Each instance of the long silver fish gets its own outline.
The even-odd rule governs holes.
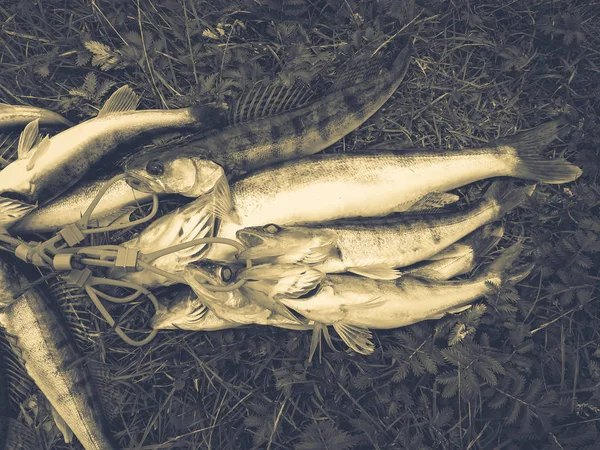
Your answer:
[[[381,281],[349,275],[327,275],[317,288],[315,293],[307,298],[281,298],[280,302],[315,322],[315,333],[328,325],[332,325],[347,345],[359,353],[368,354],[373,352],[369,329],[385,329],[401,327],[425,320],[438,319],[447,313],[460,311],[479,298],[491,292],[495,285],[506,283],[516,283],[525,278],[533,267],[532,263],[513,268],[521,250],[521,244],[516,244],[508,249],[481,273],[471,279],[456,281],[436,281],[406,276],[394,281]]]
[[[199,106],[170,111],[162,110],[135,111],[140,98],[127,86],[122,86],[108,99],[96,118],[88,120],[52,137],[40,138],[37,120],[30,123],[22,133],[18,149],[19,159],[10,164],[0,172],[0,226],[7,228],[35,207],[37,203],[44,204],[61,194],[83,177],[90,167],[121,144],[150,132],[155,133],[172,129],[193,127],[198,128],[209,127],[219,123],[219,114],[215,113],[214,108]]]
[[[308,90],[297,85],[288,88],[281,84],[270,86],[260,86],[239,99],[232,109],[233,122],[231,126],[213,133],[183,148],[166,149],[160,148],[132,160],[126,167],[132,187],[141,190],[150,188],[155,192],[160,192],[162,180],[171,178],[178,179],[180,184],[180,194],[193,196],[193,180],[183,175],[195,169],[194,160],[199,158],[212,160],[223,166],[228,174],[245,172],[276,163],[316,153],[331,145],[358,127],[374,114],[394,93],[404,78],[410,62],[410,46],[407,39],[395,58],[383,51],[373,56],[376,45],[370,45],[353,58],[331,87],[322,95],[307,103]]]
[[[421,151],[407,154],[388,153],[317,155],[298,161],[291,161],[278,167],[261,170],[231,184],[231,203],[239,221],[222,220],[218,236],[232,238],[242,228],[276,223],[281,226],[298,224],[319,223],[344,218],[384,216],[396,212],[421,209],[454,201],[458,198],[445,192],[481,179],[500,176],[509,176],[549,183],[565,183],[578,178],[582,170],[564,159],[548,160],[541,156],[541,152],[556,136],[559,123],[555,120],[483,148],[450,152]],[[232,253],[223,247],[213,246],[205,257],[215,260],[231,260]]]
[[[82,182],[75,186],[64,194],[43,206],[37,208],[24,217],[11,228],[11,233],[34,232],[38,233],[58,231],[68,225],[75,222],[81,218],[92,201],[105,184],[105,179],[87,182]],[[108,189],[94,210],[90,218],[91,221],[108,218],[126,212],[129,206],[146,203],[151,200],[152,194],[134,190],[123,180],[119,180]]]
[[[240,258],[281,264],[290,263],[306,264],[324,273],[350,272],[376,279],[395,279],[401,275],[395,268],[403,267],[428,259],[442,259],[457,255],[441,251],[483,225],[498,220],[532,194],[533,187],[515,188],[509,183],[497,181],[492,184],[483,198],[473,207],[460,212],[365,220],[345,221],[305,226],[280,227],[273,224],[260,227],[245,228],[237,232],[237,239],[249,248],[240,254]],[[455,247],[454,252],[469,251],[466,247]]]
[[[74,124],[57,113],[42,108],[20,105],[16,105],[0,104],[0,129],[8,128],[23,127],[32,121],[38,119],[40,124],[44,126],[61,126],[72,127]]]
[[[118,448],[114,442],[107,427],[94,385],[81,357],[75,349],[64,325],[48,304],[41,291],[36,288],[29,289],[18,298],[12,297],[28,285],[28,281],[15,264],[17,260],[3,253],[0,256],[0,325],[15,341],[13,345],[24,361],[26,370],[53,407],[55,420],[67,438],[72,431],[86,450],[114,450]]]

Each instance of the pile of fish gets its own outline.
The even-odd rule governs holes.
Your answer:
[[[492,181],[479,200],[462,209],[455,206],[460,198],[449,191],[487,178],[510,177],[536,183],[565,184],[578,178],[582,170],[563,159],[547,159],[543,153],[565,124],[559,119],[479,148],[456,151],[424,150],[366,150],[361,153],[316,155],[370,118],[399,87],[410,63],[410,46],[407,38],[390,44],[397,52],[368,47],[355,55],[333,84],[321,96],[305,84],[259,84],[239,98],[227,114],[211,106],[197,106],[176,110],[136,111],[140,99],[127,85],[116,90],[94,118],[74,126],[56,113],[33,107],[0,106],[0,127],[22,129],[14,162],[6,151],[2,153],[0,183],[0,323],[27,372],[52,405],[56,421],[67,440],[74,434],[86,449],[116,449],[96,398],[94,384],[49,297],[17,268],[23,260],[80,287],[92,297],[112,299],[96,287],[101,284],[131,288],[157,299],[152,328],[209,331],[255,324],[312,331],[311,359],[323,336],[332,347],[331,325],[346,345],[360,354],[373,353],[371,329],[395,328],[461,311],[505,283],[514,284],[527,277],[533,265],[518,263],[523,246],[517,241],[468,278],[454,279],[459,275],[469,274],[503,237],[501,218],[531,197],[536,185],[504,179]],[[95,228],[110,233],[145,221],[129,221],[132,213],[153,199],[152,218],[159,200],[175,195],[186,200],[176,209],[150,222],[126,240],[106,246],[83,245]],[[143,137],[175,130],[201,132],[200,137],[187,143],[132,153]],[[98,164],[125,146],[131,151],[122,175],[108,182],[96,176]],[[43,136],[39,127],[70,127],[57,134]]]

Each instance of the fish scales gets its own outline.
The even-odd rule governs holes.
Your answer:
[[[86,450],[114,450],[118,448],[114,443],[106,426],[98,396],[83,360],[74,347],[64,324],[47,303],[40,290],[32,288],[15,300],[11,297],[29,282],[16,268],[14,259],[0,255],[0,279],[2,288],[0,292],[0,324],[15,340],[15,345],[25,362],[25,367],[28,373],[53,407],[79,440]]]

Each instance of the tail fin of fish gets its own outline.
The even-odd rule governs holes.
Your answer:
[[[525,179],[552,184],[568,183],[578,178],[582,172],[580,168],[564,159],[548,160],[542,153],[552,141],[558,137],[559,129],[566,124],[566,120],[560,119],[542,124],[531,130],[522,132],[497,142],[497,148],[503,152],[507,152],[514,155],[517,160],[514,176]]]
[[[516,265],[520,254],[524,246],[519,242],[504,250],[496,260],[485,269],[482,275],[485,279],[494,285],[500,286],[505,283],[511,284],[515,284],[526,278],[534,267],[533,263]]]
[[[498,206],[499,210],[495,217],[495,221],[499,219],[530,197],[535,188],[535,185],[520,187],[515,187],[511,181],[494,181],[486,192],[483,198],[483,201],[492,201]]]
[[[0,233],[2,228],[7,229],[9,228],[20,220],[31,211],[37,208],[37,206],[8,198],[2,197],[0,193]]]

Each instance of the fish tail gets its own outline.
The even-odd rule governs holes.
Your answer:
[[[483,275],[484,278],[494,284],[499,285],[506,283],[511,284],[515,284],[527,277],[533,268],[533,263],[516,265],[523,248],[523,246],[519,241],[505,250],[493,263],[488,266]]]
[[[542,124],[531,130],[519,133],[513,136],[503,139],[497,143],[497,147],[503,151],[507,151],[516,157],[517,163],[513,173],[515,177],[553,184],[567,183],[576,180],[582,173],[582,169],[564,159],[549,160],[541,153],[547,148],[549,144],[557,138],[560,131],[566,123],[566,119],[560,119]]]
[[[478,229],[469,235],[464,244],[470,245],[473,250],[474,255],[479,256],[484,256],[494,247],[495,247],[502,237],[504,233],[504,226],[490,224]]]
[[[498,212],[494,220],[499,219],[525,201],[532,193],[535,188],[535,185],[531,185],[522,187],[515,187],[513,183],[509,181],[496,181],[489,187],[484,196],[484,201],[492,201],[498,206]]]

